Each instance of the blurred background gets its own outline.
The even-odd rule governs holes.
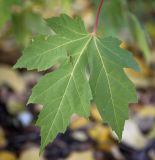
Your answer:
[[[131,51],[141,68],[141,72],[137,73],[129,69],[124,70],[136,86],[138,96],[139,100],[138,104],[130,104],[129,109],[129,113],[130,119],[126,121],[123,133],[122,143],[118,143],[117,137],[111,130],[106,123],[102,121],[95,105],[93,104],[90,119],[88,120],[73,114],[70,125],[64,134],[59,134],[52,144],[48,145],[44,153],[39,157],[40,134],[39,129],[34,125],[42,106],[37,104],[25,106],[30,95],[32,87],[37,83],[37,80],[46,72],[41,72],[21,70],[14,70],[12,67],[16,62],[18,58],[22,53],[23,48],[29,44],[34,36],[39,34],[47,36],[49,33],[49,28],[44,19],[66,13],[72,16],[81,15],[84,21],[88,31],[92,31],[96,13],[100,0],[11,0],[0,0],[0,160],[84,160],[82,159],[91,160],[155,160],[155,0],[106,0],[102,9],[98,34],[117,36],[122,42],[121,47]]]

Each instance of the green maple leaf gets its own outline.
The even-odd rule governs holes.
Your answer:
[[[83,116],[88,117],[90,113],[90,103],[92,99],[97,105],[99,111],[105,121],[109,123],[121,139],[124,122],[128,117],[128,111],[127,107],[129,103],[137,101],[136,92],[134,86],[124,73],[123,68],[132,68],[138,71],[139,69],[131,54],[128,52],[120,48],[120,41],[115,38],[110,37],[102,38],[98,37],[93,34],[87,33],[82,20],[78,17],[73,19],[66,15],[62,15],[59,17],[55,17],[48,20],[48,24],[56,34],[45,38],[43,36],[35,38],[31,45],[25,50],[22,57],[18,61],[15,67],[32,69],[45,70],[57,63],[60,63],[60,68],[57,70],[44,76],[33,89],[32,94],[29,100],[29,103],[38,103],[43,105],[44,107],[39,116],[37,123],[37,125],[41,127],[41,152],[44,148],[51,140],[53,140],[59,132],[64,132],[69,123],[70,118],[73,113],[76,113]],[[89,65],[90,72],[90,79],[86,71]]]

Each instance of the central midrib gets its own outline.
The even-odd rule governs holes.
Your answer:
[[[113,110],[116,122],[116,126],[118,126],[118,124],[116,116],[116,112],[115,112],[113,98],[112,93],[110,85],[110,79],[109,81],[108,75],[104,62],[103,62],[101,54],[99,49],[95,38],[94,37],[94,42],[99,56],[101,60],[103,67],[105,71],[108,84],[108,88],[109,88],[111,100],[112,102]]]

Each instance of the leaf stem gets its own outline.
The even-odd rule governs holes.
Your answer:
[[[104,0],[101,0],[100,4],[98,8],[98,11],[96,17],[95,23],[94,26],[93,33],[94,35],[97,31],[99,20],[99,18],[102,6],[104,2]]]

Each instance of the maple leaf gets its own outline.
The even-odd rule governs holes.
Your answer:
[[[56,35],[46,38],[42,37],[36,37],[32,43],[24,52],[22,57],[18,61],[15,67],[32,69],[45,70],[59,62],[60,68],[57,70],[44,76],[32,90],[32,94],[29,100],[29,103],[38,103],[43,105],[44,107],[39,116],[37,123],[37,125],[41,127],[41,152],[44,148],[51,140],[53,140],[59,132],[64,132],[69,123],[69,119],[74,112],[82,116],[88,117],[90,112],[90,103],[92,99],[95,102],[102,117],[105,121],[109,123],[121,139],[124,122],[127,118],[128,109],[127,108],[128,103],[135,102],[137,101],[136,92],[134,86],[124,73],[123,68],[132,68],[138,71],[139,69],[130,52],[128,52],[120,48],[120,41],[115,38],[109,37],[101,38],[91,34],[87,33],[82,20],[78,17],[74,18],[74,19],[66,15],[60,15],[62,16],[52,18],[47,21],[48,25],[52,28]],[[88,78],[86,70],[89,65],[90,71],[90,78]]]

